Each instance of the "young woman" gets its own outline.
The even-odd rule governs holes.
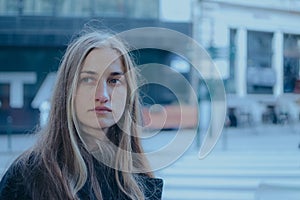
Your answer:
[[[163,183],[161,179],[154,178],[149,169],[147,161],[143,154],[139,139],[139,109],[138,94],[136,90],[136,80],[133,63],[124,44],[118,39],[108,34],[95,31],[83,34],[71,42],[67,49],[60,66],[51,105],[48,125],[40,132],[41,138],[34,147],[22,154],[12,165],[1,180],[0,187],[0,199],[32,199],[36,200],[47,199],[63,200],[72,199],[161,199],[162,187]]]

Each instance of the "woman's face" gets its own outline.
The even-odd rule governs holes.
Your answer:
[[[124,67],[118,52],[109,48],[101,48],[97,49],[93,49],[87,56],[84,62],[79,76],[78,85],[75,101],[75,106],[77,117],[82,126],[83,131],[94,136],[99,137],[96,130],[104,130],[105,133],[108,128],[117,123],[124,111],[126,102],[127,90],[127,83],[124,74]]]

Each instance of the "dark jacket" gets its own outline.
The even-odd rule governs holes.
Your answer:
[[[20,168],[17,164],[13,164],[7,171],[4,175],[0,183],[0,200],[28,200],[32,199],[30,195],[30,189],[26,183],[26,177],[23,177],[20,172]],[[98,163],[99,162],[94,162],[95,169],[97,178],[99,182],[101,189],[102,196],[104,200],[125,200],[130,199],[117,187],[117,182],[110,177],[114,177],[114,172],[112,169],[108,170],[103,170],[104,166]],[[147,176],[140,174],[139,173],[138,177],[144,184],[146,189],[144,190],[145,196],[147,200],[157,200],[161,199],[163,183],[162,179],[154,178],[150,178]],[[81,200],[97,200],[92,190],[91,185],[89,177],[85,184],[77,194]],[[43,181],[48,181],[46,180],[40,180]]]

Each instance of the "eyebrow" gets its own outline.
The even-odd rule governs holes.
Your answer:
[[[97,75],[98,73],[94,71],[81,71],[80,74],[83,73],[85,73],[93,75]]]
[[[121,76],[125,74],[122,72],[117,72],[119,71],[115,72],[111,72],[110,75],[113,76]],[[79,73],[85,73],[93,75],[98,75],[98,73],[94,71],[83,71]]]
[[[110,75],[113,76],[121,76],[125,74],[122,72],[111,72]]]

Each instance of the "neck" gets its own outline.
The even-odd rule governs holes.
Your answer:
[[[101,142],[110,142],[106,135],[108,130],[108,128],[102,129],[96,129],[91,127],[81,126],[81,132],[80,134],[84,142],[87,146],[89,151],[92,151],[98,148],[98,147],[97,143]]]

